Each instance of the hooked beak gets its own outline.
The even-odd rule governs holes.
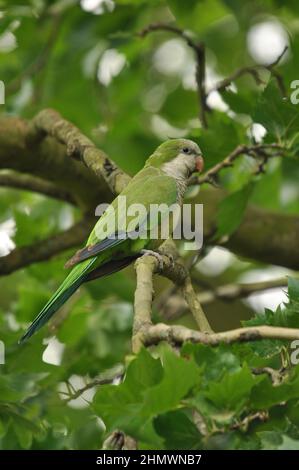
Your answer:
[[[196,166],[196,171],[201,172],[203,171],[204,167],[204,160],[202,156],[197,156],[195,160]]]

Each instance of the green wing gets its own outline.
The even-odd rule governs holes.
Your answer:
[[[77,253],[76,264],[67,277],[35,319],[19,342],[25,341],[43,326],[77,289],[83,283],[93,278],[93,274],[98,270],[100,266],[105,265],[104,275],[109,274],[108,261],[114,259],[117,252],[117,259],[123,258],[127,260],[134,259],[134,255],[148,244],[148,240],[142,240],[143,246],[125,237],[119,240],[117,237],[112,238],[110,243],[109,237],[116,234],[112,231],[107,233],[103,228],[111,222],[112,213],[106,210],[95,226],[88,239],[86,248]],[[165,204],[170,205],[176,202],[177,194],[176,184],[174,179],[165,175],[155,168],[146,168],[136,175],[121,194],[126,197],[127,208],[132,204],[141,204],[149,211],[150,204]],[[118,208],[119,197],[113,201],[112,205],[118,217]],[[89,247],[102,244],[98,252],[91,251]],[[129,217],[124,226],[124,232],[133,219]],[[136,227],[144,221],[136,218]],[[115,272],[115,263],[113,263],[110,272]],[[127,265],[128,261],[122,265]],[[120,268],[123,266],[119,263]]]
[[[136,248],[139,252],[143,247],[141,241],[137,243],[129,243],[130,233],[146,222],[149,214],[151,204],[155,204],[158,206],[162,204],[167,207],[176,202],[177,196],[177,187],[174,179],[164,174],[159,170],[155,168],[147,168],[137,174],[122,193],[113,202],[107,211],[104,213],[95,226],[88,239],[85,247],[77,252],[67,263],[70,266],[77,264],[87,259],[105,252],[110,252],[114,247],[118,252],[122,250],[126,254],[134,253]],[[144,209],[144,214],[133,215],[126,217],[125,212],[121,213],[120,197],[126,196],[126,206],[127,208],[135,204],[141,204]],[[148,229],[153,229],[153,225],[148,225]],[[113,227],[109,231],[107,227]],[[144,246],[148,241],[144,240]],[[161,216],[163,219],[163,211]],[[116,224],[120,221],[120,225]]]
[[[124,223],[123,229],[125,232],[129,224],[132,227],[133,216],[125,218],[123,213],[123,218],[119,213],[119,207],[120,197],[126,196],[126,206],[127,208],[133,204],[142,204],[148,214],[151,204],[166,204],[169,206],[177,201],[177,187],[174,179],[164,174],[158,168],[150,167],[140,171],[131,181],[122,193],[115,199],[111,205],[115,212],[116,217]],[[87,241],[86,245],[90,245],[103,239],[102,235],[102,228],[112,223],[111,219],[115,214],[106,211],[96,224]],[[136,226],[143,221],[136,219]],[[107,236],[114,235],[113,231]],[[108,235],[106,231],[105,237]]]

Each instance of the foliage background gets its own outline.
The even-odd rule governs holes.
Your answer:
[[[298,1],[172,0],[105,0],[101,2],[62,0],[56,1],[32,0],[28,2],[0,2],[0,77],[7,86],[6,102],[0,113],[30,118],[43,108],[52,107],[75,124],[126,171],[133,175],[156,146],[166,138],[185,135],[198,141],[206,156],[207,169],[223,159],[237,144],[253,142],[252,123],[258,123],[266,129],[265,141],[279,141],[289,146],[288,158],[270,160],[265,174],[253,175],[256,163],[245,157],[221,176],[221,184],[230,194],[240,190],[237,197],[229,199],[219,216],[219,229],[222,235],[231,234],[241,222],[247,202],[277,213],[298,215],[299,203],[296,106],[281,97],[278,87],[267,71],[262,71],[264,85],[257,85],[250,75],[237,80],[234,90],[211,97],[210,104],[214,111],[208,114],[208,131],[199,127],[194,56],[182,40],[167,33],[155,33],[141,40],[135,33],[154,21],[172,22],[191,31],[207,45],[208,86],[242,66],[274,61],[286,43],[289,47],[279,67],[287,90],[298,75],[299,57]],[[82,288],[66,306],[46,332],[41,332],[22,348],[16,345],[21,333],[65,276],[63,265],[69,252],[44,263],[36,264],[1,279],[0,315],[0,337],[6,345],[6,364],[0,366],[0,448],[5,449],[99,449],[110,432],[120,429],[137,440],[139,448],[186,449],[210,448],[233,449],[299,449],[299,368],[290,367],[288,345],[273,341],[212,348],[207,346],[186,344],[179,355],[165,344],[150,353],[144,349],[135,359],[129,355],[133,312],[134,277],[132,268]],[[68,205],[30,192],[0,188],[1,256],[15,246],[26,245],[69,226],[80,217],[79,210]],[[250,324],[270,324],[298,327],[299,285],[294,279],[289,285],[289,298],[280,289],[246,302],[239,299],[229,304],[217,299],[205,308],[215,331],[237,327],[244,319]],[[221,248],[211,251],[194,269],[193,275],[201,289],[205,287],[296,274],[289,270],[238,257]],[[95,380],[123,373],[124,364],[127,368],[124,383],[90,388],[75,399],[71,399],[76,390]],[[253,374],[252,369],[270,367],[277,371],[275,387],[268,374]],[[194,327],[190,314],[186,313],[177,322]],[[269,30],[261,37],[256,26],[267,24]],[[168,284],[160,279],[156,286],[158,295]],[[281,301],[288,303],[286,307],[276,310]],[[44,341],[55,333],[56,340]],[[41,60],[36,70],[30,66]],[[270,304],[275,312],[263,308]]]

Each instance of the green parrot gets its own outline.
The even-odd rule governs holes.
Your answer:
[[[145,225],[148,231],[142,236],[131,236],[133,232],[144,224],[144,217],[126,217],[119,208],[120,197],[125,196],[127,208],[132,204],[141,204],[145,209],[145,219],[148,215],[151,204],[165,204],[169,207],[176,202],[181,207],[189,176],[196,171],[201,172],[203,168],[203,159],[201,151],[197,144],[190,140],[184,139],[173,139],[162,143],[148,159],[143,169],[134,176],[127,186],[104,212],[97,222],[88,239],[85,247],[77,252],[68,262],[65,266],[73,268],[66,278],[37,316],[19,342],[24,342],[43,326],[83,283],[111,274],[127,266],[139,256],[149,254],[160,256],[154,251],[164,240],[152,240],[150,236],[149,227]],[[112,209],[116,212],[113,214],[119,217],[117,227],[111,225]],[[158,223],[163,219],[163,212]]]

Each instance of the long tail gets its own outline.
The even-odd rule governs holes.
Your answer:
[[[52,297],[49,301],[40,312],[29,327],[26,332],[19,341],[20,344],[24,342],[28,339],[45,324],[48,322],[48,321],[56,312],[69,298],[78,288],[83,282],[79,281],[75,283],[70,287],[62,292],[58,297],[53,300]]]
[[[93,264],[96,259],[91,259],[80,265],[75,266],[68,276],[36,317],[26,332],[18,342],[22,343],[28,339],[44,325],[56,312],[73,294],[87,278],[89,269]]]
[[[113,260],[102,265],[95,269],[91,270],[96,258],[93,258],[82,262],[74,267],[73,269],[65,280],[50,299],[32,323],[26,332],[19,341],[19,343],[23,343],[28,339],[44,325],[81,285],[85,282],[112,274],[127,266],[139,256],[138,254],[117,260]]]

